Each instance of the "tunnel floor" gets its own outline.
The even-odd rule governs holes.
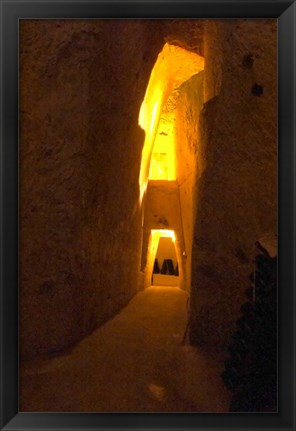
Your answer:
[[[220,376],[223,366],[223,358],[214,353],[192,347],[182,343],[187,321],[187,294],[177,287],[168,287],[152,286],[137,294],[121,312],[74,347],[69,354],[27,365],[21,369],[20,400],[20,411],[80,412],[222,412],[228,410],[230,395],[223,385]]]

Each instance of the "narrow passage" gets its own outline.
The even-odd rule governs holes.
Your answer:
[[[215,355],[182,343],[187,321],[187,293],[177,287],[159,286],[152,286],[137,294],[121,312],[74,347],[68,354],[26,366],[21,371],[22,383],[20,387],[22,391],[20,411],[83,412],[219,412],[227,411],[229,403],[229,394],[223,385],[220,376],[223,366],[223,360]]]

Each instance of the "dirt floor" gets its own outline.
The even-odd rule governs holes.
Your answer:
[[[20,370],[20,411],[33,412],[199,412],[223,412],[228,410],[230,394],[223,385],[220,374],[223,368],[223,358],[219,355],[182,343],[187,323],[187,293],[176,287],[168,287],[152,286],[135,296],[131,302],[116,316],[79,343],[67,354],[55,358],[28,364]]]

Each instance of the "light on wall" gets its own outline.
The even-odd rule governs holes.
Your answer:
[[[154,168],[150,169],[153,149],[163,108],[171,92],[192,76],[204,69],[204,61],[203,57],[174,45],[170,45],[166,43],[159,55],[151,73],[149,81],[139,115],[139,124],[145,132],[145,140],[142,152],[142,156],[139,179],[140,193],[140,201],[141,203],[147,186],[150,171],[154,178],[152,179],[165,179],[170,180],[175,179],[175,167],[174,158],[171,154],[174,150],[171,139],[164,140],[166,149],[159,152],[155,147],[155,153],[167,154],[166,161],[160,162],[154,159]]]
[[[175,241],[175,232],[174,230],[160,229],[152,229],[151,232],[152,238],[157,238],[159,239],[161,237],[167,237],[171,238],[174,243]]]

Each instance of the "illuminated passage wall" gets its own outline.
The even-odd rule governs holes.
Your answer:
[[[183,90],[182,84],[196,76],[201,76],[204,65],[204,59],[195,53],[186,50],[174,45],[165,44],[157,59],[151,74],[145,97],[140,110],[139,123],[146,132],[143,150],[139,180],[141,202],[144,209],[142,258],[142,269],[145,275],[144,280],[145,287],[150,284],[154,258],[153,236],[150,230],[157,229],[171,229],[175,232],[177,257],[179,266],[180,280],[180,286],[189,290],[190,280],[190,267],[186,264],[188,255],[190,262],[193,211],[192,200],[193,184],[196,174],[196,168],[195,157],[185,157],[186,149],[183,150],[183,159],[178,161],[176,157],[179,147],[186,147],[186,139],[178,140],[182,128],[188,126],[188,122],[177,124],[179,107],[178,101]],[[186,197],[182,194],[184,210],[181,205],[180,188],[180,178],[184,184],[183,174],[186,169],[186,175],[191,175],[192,182]],[[202,97],[197,100],[193,100],[192,113],[202,107]],[[202,94],[202,78],[194,81],[201,96]],[[198,111],[196,117],[193,121],[198,125]],[[184,232],[189,228],[191,232],[189,236]],[[198,136],[193,137],[197,142]]]

